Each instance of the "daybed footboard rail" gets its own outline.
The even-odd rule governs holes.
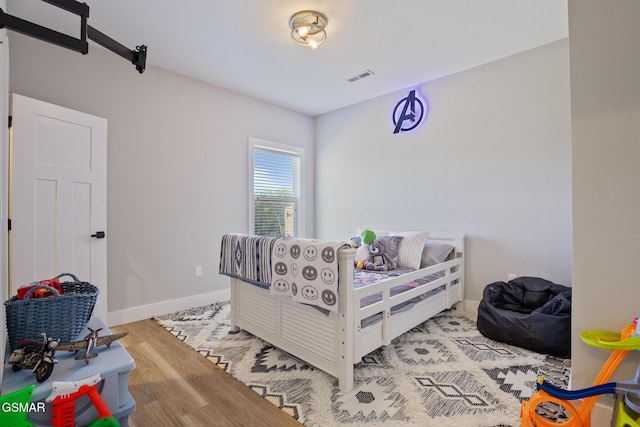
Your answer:
[[[381,346],[390,344],[393,339],[444,310],[448,309],[463,299],[463,258],[458,258],[447,262],[398,277],[391,278],[375,284],[356,289],[354,293],[354,303],[356,343],[356,362],[373,350]],[[391,295],[392,288],[402,284],[434,274],[439,272],[444,272],[443,276],[396,295]],[[359,306],[362,297],[382,292],[381,301],[363,307]],[[412,301],[414,306],[406,311],[393,312],[393,308]],[[378,315],[379,321],[366,326],[362,326],[364,320]],[[413,302],[417,297],[423,297],[417,302]]]
[[[387,311],[389,316],[391,308],[411,300],[430,291],[446,286],[461,279],[463,274],[457,270],[461,264],[461,260],[457,259],[430,267],[412,272],[405,275],[390,278],[371,285],[364,286],[355,290],[354,294],[361,320],[376,314]],[[443,276],[416,287],[393,296],[391,294],[392,288],[427,276],[436,274],[445,271]],[[362,308],[359,307],[359,301],[363,298],[378,293],[382,293],[382,300]]]

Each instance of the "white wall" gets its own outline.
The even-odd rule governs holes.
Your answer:
[[[109,258],[109,311],[122,321],[131,321],[130,309],[228,289],[226,281],[217,274],[220,235],[229,231],[246,231],[246,139],[251,136],[306,146],[310,171],[317,164],[317,211],[310,204],[307,234],[325,238],[349,238],[358,226],[373,226],[461,231],[468,233],[467,300],[478,302],[485,284],[506,278],[508,273],[540,276],[564,284],[571,284],[571,201],[568,44],[566,40],[425,84],[419,88],[431,107],[423,127],[407,135],[392,135],[391,110],[408,89],[318,117],[315,121],[316,160],[313,155],[314,121],[309,117],[152,67],[140,76],[127,61],[93,46],[87,57],[12,32],[10,91],[108,118],[109,122],[108,236]],[[203,265],[203,278],[194,278],[194,266]],[[350,183],[346,192],[342,183],[346,177]],[[313,195],[313,179],[307,189]],[[314,234],[314,212],[318,219]]]
[[[422,126],[411,133],[394,135],[391,117],[394,107],[413,87],[316,117],[317,204],[316,229],[318,237],[336,239],[351,237],[359,226],[467,232],[466,299],[478,303],[484,286],[494,281],[506,280],[509,273],[538,276],[566,285],[571,285],[571,168],[568,40],[564,40],[418,86],[430,107],[429,114]]]
[[[95,115],[108,118],[108,266],[110,323],[115,324],[175,310],[209,302],[213,298],[228,295],[228,279],[218,274],[221,235],[226,232],[248,232],[247,191],[247,149],[249,136],[306,147],[308,172],[313,176],[313,121],[310,117],[150,66],[141,76],[127,61],[92,44],[86,56],[15,33],[10,33],[11,51],[10,91]],[[308,183],[307,234],[313,235],[313,179]],[[194,272],[196,264],[202,266],[203,276],[196,279]],[[161,47],[149,46],[149,58]]]
[[[572,125],[573,199],[573,256],[573,380],[574,388],[590,386],[611,351],[591,347],[581,342],[579,332],[591,329],[619,331],[640,313],[638,278],[640,274],[640,252],[636,241],[640,238],[640,122],[640,58],[638,53],[640,2],[629,0],[611,3],[594,0],[569,0]],[[614,377],[615,381],[631,379],[640,358],[637,352],[631,352]]]
[[[8,233],[6,225],[7,224],[8,204],[8,182],[7,178],[8,174],[8,135],[4,132],[0,132],[0,301],[5,301],[9,298],[7,281],[8,281],[7,255]],[[8,101],[8,41],[6,35],[6,29],[0,29],[0,116],[2,119],[2,129],[6,129],[4,118],[7,117]],[[0,354],[5,355],[6,335],[6,324],[5,307],[4,303],[0,309]],[[6,12],[6,0],[0,0],[0,9]],[[0,384],[2,384],[3,374],[3,369],[0,373]]]

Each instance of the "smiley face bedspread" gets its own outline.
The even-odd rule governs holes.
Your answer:
[[[270,294],[290,297],[295,301],[338,313],[338,250],[344,247],[350,247],[345,243],[303,239],[284,238],[279,240],[273,245]]]

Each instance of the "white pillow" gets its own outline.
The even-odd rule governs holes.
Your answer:
[[[400,244],[398,262],[398,268],[408,268],[416,270],[420,268],[421,264],[423,250],[429,233],[425,231],[414,231],[412,232],[389,232],[389,236],[402,236],[403,238]]]

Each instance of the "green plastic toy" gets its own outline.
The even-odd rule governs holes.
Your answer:
[[[621,334],[614,332],[602,330],[587,330],[580,334],[582,341],[592,346],[605,349],[614,350],[636,350],[640,349],[640,336],[632,336],[626,339],[621,339]]]
[[[8,404],[10,409],[23,409],[28,408],[34,389],[34,384],[7,394],[0,396],[0,410],[2,414],[2,425],[5,427],[32,427],[35,425],[27,420],[27,412],[22,410],[12,411],[14,410],[5,411],[4,409]]]

